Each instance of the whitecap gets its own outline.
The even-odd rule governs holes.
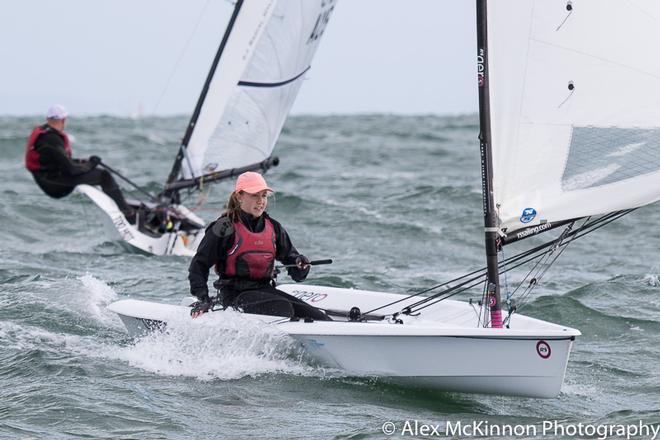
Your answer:
[[[236,312],[226,311],[222,321],[207,319],[205,315],[195,320],[185,317],[173,317],[168,320],[167,331],[153,333],[141,338],[126,346],[107,346],[102,355],[110,358],[125,361],[130,365],[159,375],[191,377],[203,380],[221,379],[229,380],[275,373],[280,373],[307,376],[324,376],[329,373],[325,370],[316,368],[305,361],[303,353],[297,342],[273,326],[251,320]]]

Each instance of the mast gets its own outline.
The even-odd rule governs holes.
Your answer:
[[[201,92],[195,108],[181,144],[180,148],[166,183],[166,186],[170,184],[176,180],[181,169],[181,163],[184,158],[186,149],[194,130],[195,126],[203,105],[216,69],[233,28],[244,0],[237,0],[235,6],[220,44]],[[174,199],[179,198],[175,190],[166,190],[163,194]]]
[[[485,232],[485,244],[487,267],[487,298],[491,316],[491,327],[496,328],[502,328],[502,317],[498,262],[498,247],[497,243],[498,235],[497,219],[493,197],[493,186],[492,177],[493,171],[491,141],[490,112],[488,65],[487,18],[487,0],[476,0],[477,18],[477,54],[479,101],[480,135],[479,133],[481,160],[483,205]]]

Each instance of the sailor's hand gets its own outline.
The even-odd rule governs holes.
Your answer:
[[[101,163],[101,161],[102,161],[100,157],[95,155],[91,155],[93,156],[90,156],[88,161],[94,166],[95,166]]]
[[[296,282],[300,282],[305,280],[309,272],[311,267],[309,259],[303,255],[299,255],[294,262],[296,266],[288,269],[289,276]]]
[[[191,310],[190,314],[193,319],[198,317],[207,312],[212,308],[213,304],[211,300],[207,294],[206,296],[201,298],[196,302],[191,305]]]
[[[312,266],[309,265],[310,261],[307,257],[303,255],[300,255],[296,258],[295,263],[297,267],[297,268],[303,270],[308,269]]]

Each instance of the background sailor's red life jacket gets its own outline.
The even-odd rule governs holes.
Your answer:
[[[69,139],[67,134],[51,127],[45,124],[34,128],[28,139],[26,147],[25,164],[26,168],[30,171],[37,171],[41,170],[41,164],[39,160],[40,156],[34,147],[39,136],[53,130],[57,132],[63,139],[65,150],[70,159],[72,156],[72,151]]]
[[[224,275],[228,277],[232,277],[247,278],[255,280],[271,279],[273,274],[276,249],[275,240],[276,242],[275,231],[272,222],[267,218],[264,219],[265,224],[262,232],[256,233],[249,231],[244,224],[239,221],[234,223],[235,238],[233,245],[229,251],[228,250]]]

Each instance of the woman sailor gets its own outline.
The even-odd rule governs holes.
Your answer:
[[[200,300],[192,306],[191,315],[196,317],[206,312],[216,303],[221,303],[223,308],[235,307],[245,312],[321,320],[331,320],[324,312],[274,287],[275,260],[294,267],[288,267],[288,273],[294,281],[299,282],[305,279],[310,269],[309,260],[294,247],[285,229],[265,212],[268,202],[268,197],[273,191],[258,172],[245,172],[238,177],[234,190],[230,196],[225,213],[208,227],[189,268],[190,292]],[[214,267],[219,278],[214,284],[219,293],[217,298],[213,300],[209,297],[207,284],[210,267]]]

